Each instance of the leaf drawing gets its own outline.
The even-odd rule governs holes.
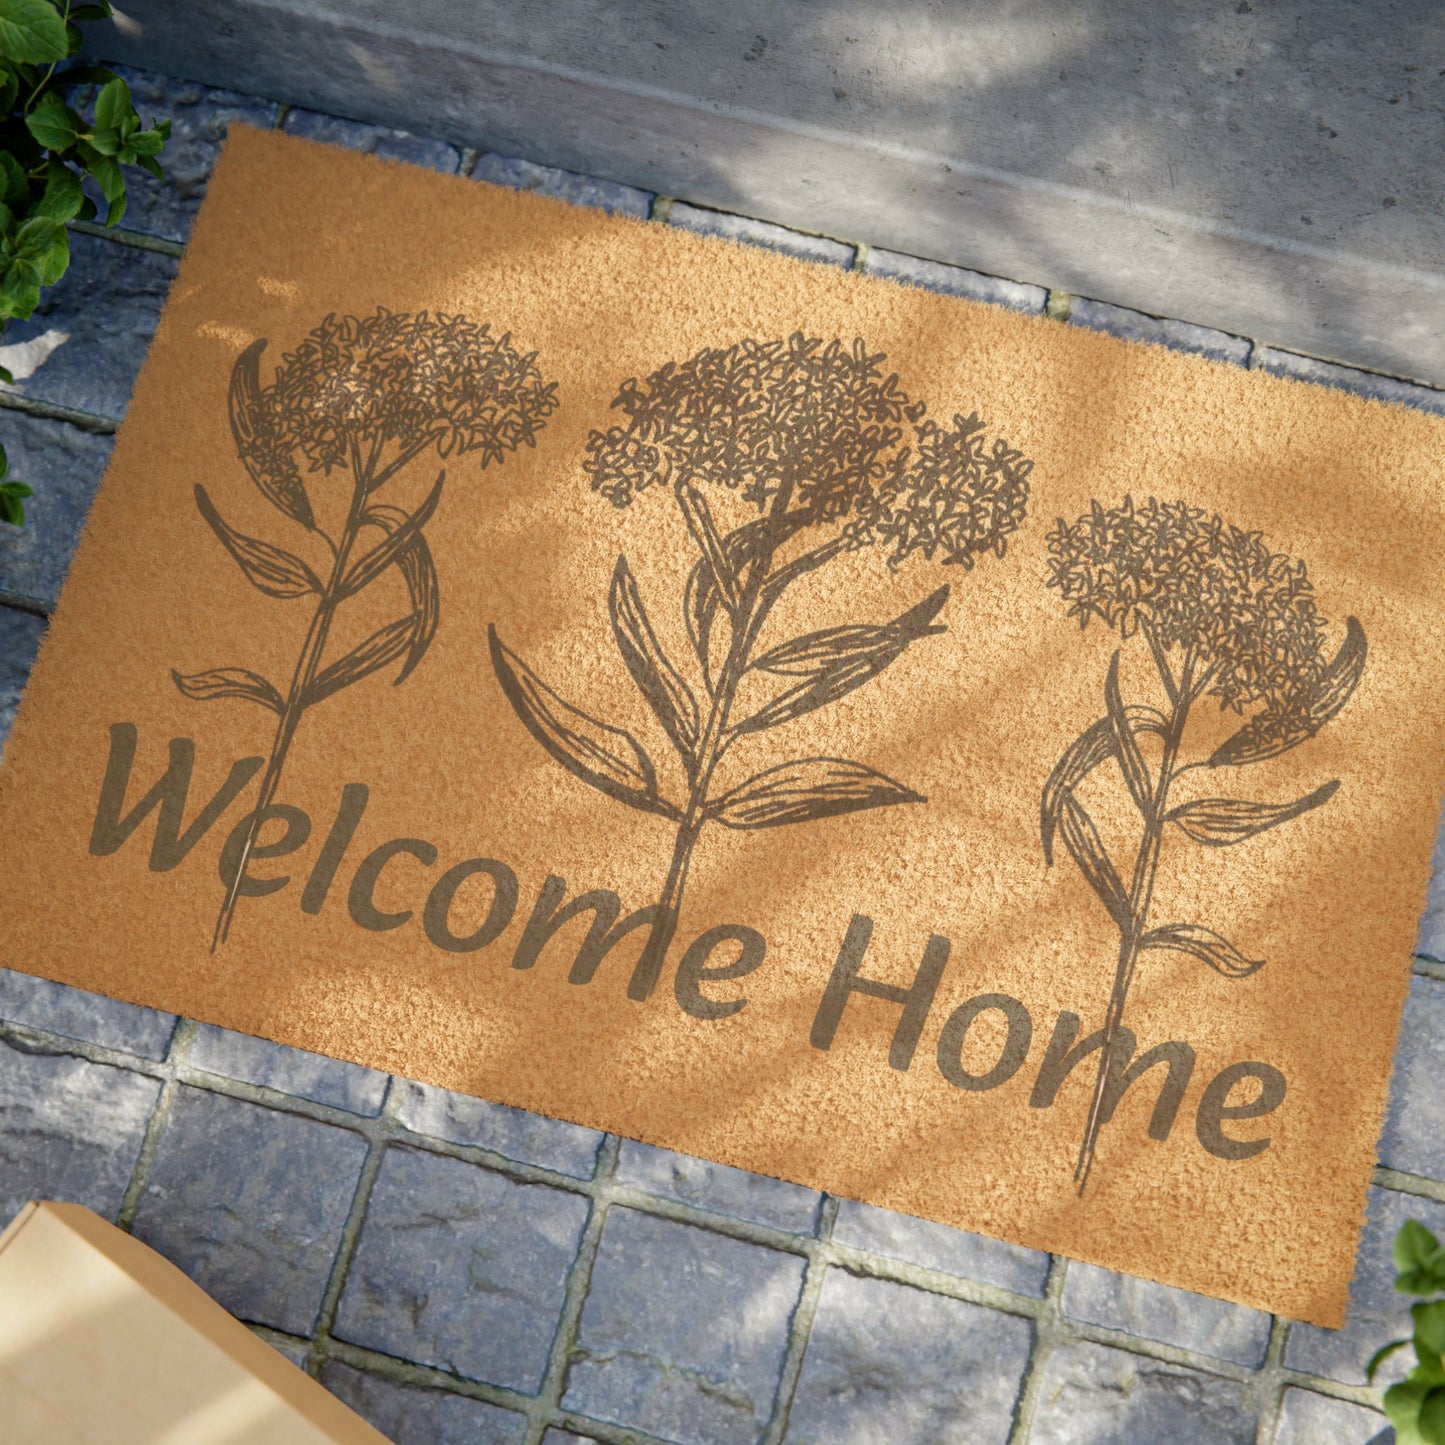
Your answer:
[[[557,404],[556,384],[545,380],[533,354],[519,351],[508,336],[459,316],[394,313],[381,309],[366,318],[328,316],[262,381],[263,338],[251,344],[233,363],[227,410],[238,458],[263,498],[300,531],[296,537],[330,556],[325,578],[287,547],[245,534],[225,520],[204,487],[194,489],[200,515],[249,582],[266,596],[280,600],[315,599],[287,692],[247,668],[225,667],[173,677],[182,694],[195,700],[242,699],[262,705],[279,720],[258,796],[216,924],[213,951],[228,935],[253,847],[273,802],[303,713],[364,679],[400,663],[393,684],[401,684],[421,662],[435,634],[440,616],[438,578],[424,530],[441,504],[446,471],[411,508],[376,498],[382,487],[403,488],[412,463],[430,451],[445,459],[474,455],[482,469],[534,440]],[[376,586],[394,567],[405,586],[407,610],[340,657],[328,658],[326,644],[341,606]],[[337,476],[338,504],[321,512],[340,519],[328,530],[319,523],[312,498],[332,489]]]
[[[583,782],[620,801],[676,824],[655,923],[627,992],[645,999],[658,978],[677,926],[695,844],[710,822],[738,830],[765,829],[924,800],[922,794],[858,761],[806,756],[731,781],[726,756],[751,738],[800,721],[877,679],[917,642],[945,631],[937,620],[950,591],[943,585],[890,621],[847,620],[797,636],[770,637],[769,618],[785,595],[843,553],[877,547],[893,570],[913,554],[969,570],[984,552],[1000,556],[1026,514],[1030,462],[1000,439],[990,443],[974,414],[940,426],[864,345],[795,334],[786,339],[746,339],[621,382],[614,405],[625,419],[589,436],[584,469],[593,490],[621,509],[652,489],[670,495],[694,557],[680,601],[691,657],[671,658],[626,557],[618,557],[608,596],[611,630],[623,667],[663,729],[685,785],[672,801],[663,795],[652,760],[632,735],[563,701],[492,634],[492,656],[499,683],[522,723],[553,757]],[[744,681],[753,700],[738,704]]]
[[[1105,713],[1068,746],[1044,786],[1039,814],[1045,861],[1052,866],[1059,837],[1119,931],[1120,942],[1091,1106],[1074,1173],[1080,1194],[1086,1187],[1113,1094],[1114,1040],[1118,1036],[1139,957],[1153,949],[1183,953],[1229,979],[1246,978],[1265,966],[1210,926],[1194,923],[1150,924],[1163,838],[1170,826],[1190,842],[1215,849],[1235,846],[1324,806],[1341,786],[1333,779],[1295,801],[1278,804],[1233,797],[1203,797],[1170,804],[1171,791],[1182,775],[1196,769],[1238,768],[1271,759],[1304,743],[1343,709],[1361,678],[1368,650],[1360,621],[1347,618],[1345,640],[1332,660],[1326,649],[1326,621],[1318,612],[1304,562],[1269,550],[1262,538],[1181,502],[1136,504],[1127,496],[1118,508],[1097,503],[1071,525],[1060,519],[1049,535],[1049,586],[1057,589],[1082,628],[1095,619],[1148,655],[1165,705],[1126,701],[1119,676],[1124,649],[1115,649],[1104,680]],[[1116,867],[1077,791],[1084,779],[1110,761],[1139,822],[1139,841],[1128,869]],[[1241,726],[1203,761],[1181,762],[1191,708],[1207,696],[1244,719]]]

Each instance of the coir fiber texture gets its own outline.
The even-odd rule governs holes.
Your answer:
[[[9,967],[1325,1325],[1341,1319],[1445,776],[1436,705],[1445,647],[1437,616],[1445,434],[1428,416],[564,204],[237,129],[218,168],[31,682],[0,776],[0,935]]]

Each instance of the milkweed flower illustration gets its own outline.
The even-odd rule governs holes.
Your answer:
[[[377,496],[425,453],[447,458],[473,457],[483,470],[534,439],[557,404],[556,383],[545,380],[532,353],[522,353],[506,335],[461,316],[395,313],[382,308],[367,318],[327,316],[262,382],[260,363],[268,341],[254,341],[234,363],[229,390],[229,419],[238,457],[261,494],[282,515],[320,540],[331,560],[324,577],[301,558],[274,543],[242,534],[225,521],[203,486],[194,488],[200,514],[252,585],[273,599],[312,599],[312,616],[286,691],[251,670],[230,666],[173,678],[182,693],[196,700],[241,698],[274,714],[277,726],[259,792],[217,921],[212,948],[224,941],[246,882],[246,864],[273,803],[297,728],[306,710],[398,661],[397,685],[416,669],[433,639],[439,620],[439,582],[424,530],[439,505],[446,474],[442,469],[422,502],[409,511]],[[327,662],[325,649],[336,613],[394,567],[405,583],[410,608],[343,656]],[[329,532],[317,521],[312,493],[343,473],[344,520]]]
[[[1257,764],[1301,745],[1338,714],[1353,693],[1366,663],[1366,638],[1357,618],[1347,618],[1344,641],[1333,657],[1304,561],[1271,551],[1261,537],[1180,501],[1136,503],[1127,495],[1120,506],[1107,509],[1097,502],[1071,525],[1060,519],[1048,535],[1050,587],[1056,588],[1082,629],[1094,620],[1150,651],[1161,689],[1158,703],[1125,702],[1119,684],[1120,649],[1115,650],[1104,684],[1105,714],[1071,743],[1047,781],[1040,806],[1044,856],[1051,866],[1059,837],[1118,928],[1120,943],[1091,1106],[1074,1176],[1082,1194],[1094,1161],[1100,1129],[1112,1114],[1121,1084],[1114,1048],[1140,955],[1163,948],[1188,955],[1228,978],[1244,978],[1264,966],[1213,929],[1196,923],[1151,924],[1150,911],[1163,838],[1170,826],[1197,844],[1215,848],[1235,845],[1324,805],[1340,786],[1336,779],[1294,802],[1275,804],[1213,796],[1170,805],[1171,786],[1186,772]],[[1108,854],[1098,830],[1075,792],[1085,778],[1112,758],[1141,822],[1141,833],[1132,866],[1122,872]],[[1207,696],[1245,721],[1203,761],[1180,762],[1190,708]]]
[[[613,404],[622,420],[589,436],[583,470],[593,490],[621,509],[655,490],[670,496],[696,555],[680,601],[693,656],[680,668],[661,645],[626,556],[619,556],[608,595],[612,633],[624,664],[676,752],[684,786],[674,793],[662,786],[654,760],[633,735],[564,701],[490,630],[492,658],[502,688],[523,723],[554,758],[583,781],[618,801],[675,824],[673,848],[653,925],[627,992],[645,999],[655,984],[676,929],[694,846],[708,823],[749,831],[926,799],[914,790],[856,760],[807,755],[730,782],[723,764],[735,744],[815,712],[878,677],[917,641],[946,630],[936,621],[950,590],[945,584],[888,622],[851,621],[778,641],[766,635],[769,616],[787,591],[845,552],[877,547],[894,570],[912,556],[970,570],[983,552],[1000,556],[1025,516],[1031,463],[1003,440],[988,441],[976,414],[936,423],[859,338],[850,345],[796,333],[785,339],[744,339],[622,382]],[[771,693],[748,710],[737,701],[743,679]],[[714,507],[725,504],[742,523],[725,530]]]

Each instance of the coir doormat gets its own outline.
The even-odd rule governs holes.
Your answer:
[[[1321,1324],[1341,1322],[1445,773],[1437,706],[1445,643],[1438,617],[1445,434],[1433,418],[761,252],[244,129],[228,141],[6,752],[0,813],[3,962],[64,982]]]

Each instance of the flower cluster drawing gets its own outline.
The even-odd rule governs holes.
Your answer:
[[[564,700],[490,631],[495,672],[520,719],[556,760],[593,788],[675,825],[672,855],[660,894],[657,919],[628,992],[646,998],[658,976],[676,928],[695,844],[707,824],[757,830],[926,799],[858,760],[806,755],[732,781],[721,767],[734,745],[827,706],[885,672],[914,642],[945,630],[936,620],[950,591],[946,584],[888,622],[850,620],[783,640],[767,636],[768,616],[788,591],[846,551],[878,546],[893,569],[913,555],[970,570],[984,551],[1001,556],[1026,514],[1030,462],[1003,440],[988,441],[977,415],[936,423],[866,345],[794,334],[785,339],[748,338],[622,382],[613,405],[626,420],[590,435],[583,469],[594,491],[623,508],[653,488],[669,494],[696,555],[681,601],[693,655],[681,666],[663,649],[625,555],[617,560],[609,596],[612,630],[622,661],[662,726],[680,762],[686,785],[674,796],[660,785],[656,763],[633,735]],[[736,706],[743,679],[774,681],[772,694],[747,711]],[[726,529],[716,519],[722,493],[733,493],[747,520]]]
[[[1296,801],[1274,804],[1229,797],[1200,798],[1170,806],[1171,787],[1186,771],[1241,767],[1268,760],[1304,743],[1342,709],[1359,682],[1368,652],[1363,629],[1355,617],[1347,618],[1344,642],[1332,657],[1326,647],[1327,622],[1319,613],[1304,561],[1270,550],[1261,537],[1182,502],[1125,500],[1109,509],[1097,502],[1071,525],[1060,519],[1048,535],[1050,587],[1057,588],[1082,629],[1093,619],[1149,650],[1161,690],[1153,702],[1125,702],[1119,682],[1120,649],[1115,652],[1104,683],[1105,714],[1076,738],[1058,762],[1042,793],[1041,830],[1045,858],[1052,865],[1056,837],[1062,841],[1120,932],[1119,952],[1105,1022],[1093,1097],[1075,1174],[1082,1193],[1095,1157],[1100,1129],[1112,1114],[1121,1082],[1113,1048],[1140,956],[1153,948],[1179,951],[1234,979],[1264,967],[1211,927],[1191,922],[1153,926],[1150,915],[1163,838],[1170,825],[1196,844],[1218,848],[1242,842],[1327,803],[1340,785],[1335,779]],[[1075,791],[1087,776],[1112,758],[1142,826],[1133,863],[1120,869]],[[1207,696],[1246,720],[1202,761],[1180,762],[1190,709]]]
[[[534,353],[521,353],[508,336],[459,316],[395,313],[382,308],[366,318],[328,316],[262,381],[260,363],[268,341],[257,340],[234,362],[229,393],[229,418],[238,456],[259,491],[283,516],[320,539],[332,563],[323,578],[302,558],[269,541],[245,535],[226,523],[203,486],[194,488],[200,514],[251,584],[273,599],[314,599],[311,618],[290,683],[284,690],[251,670],[231,666],[172,676],[185,696],[199,700],[241,698],[259,705],[277,717],[276,729],[255,809],[218,918],[212,948],[224,941],[246,882],[246,864],[274,799],[297,728],[309,707],[399,661],[394,683],[401,684],[418,665],[433,639],[439,620],[439,582],[424,530],[440,502],[446,472],[442,469],[422,502],[409,511],[377,496],[426,452],[449,458],[474,454],[482,469],[534,440],[557,405],[556,384],[543,378]],[[327,661],[326,646],[336,612],[394,566],[405,583],[410,608],[343,656]],[[339,471],[345,474],[344,520],[330,532],[318,522],[311,492]]]

